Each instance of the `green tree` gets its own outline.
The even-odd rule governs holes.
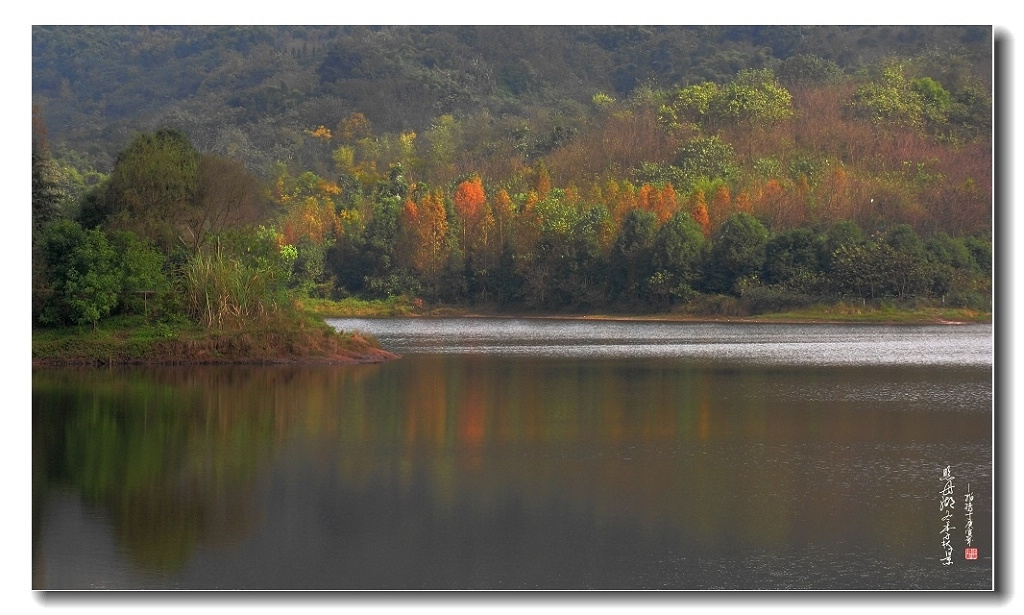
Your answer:
[[[363,248],[368,271],[365,276],[364,288],[375,298],[384,298],[409,294],[418,294],[420,284],[409,268],[401,266],[396,258],[397,249],[399,241],[399,228],[398,221],[402,206],[400,197],[394,196],[377,200],[373,208],[373,214],[365,229]]]
[[[645,289],[646,282],[652,274],[652,253],[657,227],[656,216],[651,212],[634,208],[628,213],[623,221],[621,230],[612,247],[610,261],[611,282],[614,294],[624,303],[631,304],[639,302]]]
[[[788,58],[781,63],[778,71],[780,81],[791,86],[807,86],[837,82],[843,75],[842,69],[834,62],[815,55],[798,54]]]
[[[888,273],[887,277],[890,282],[888,292],[895,297],[902,299],[926,294],[929,286],[929,271],[927,266],[925,245],[913,228],[906,224],[900,224],[891,229],[876,248],[880,252],[877,265]]]
[[[110,314],[117,304],[122,286],[121,273],[118,263],[117,254],[100,230],[85,230],[78,224],[69,220],[60,220],[52,223],[44,228],[41,243],[42,254],[46,264],[46,277],[49,289],[49,297],[41,309],[40,322],[51,325],[92,324],[94,328],[100,319]]]
[[[652,262],[654,273],[649,280],[648,284],[655,302],[662,305],[668,303],[685,301],[693,295],[701,273],[701,258],[706,241],[701,228],[688,213],[680,211],[673,215],[657,232],[653,246]]]
[[[910,84],[910,89],[917,96],[921,103],[923,119],[932,129],[938,129],[948,123],[948,116],[952,108],[952,98],[950,94],[938,81],[926,76],[912,80]]]
[[[721,95],[713,101],[711,113],[719,115],[724,120],[756,126],[765,126],[789,118],[792,114],[792,94],[777,82],[772,69],[744,69],[738,73],[735,79],[722,89]]]
[[[687,120],[698,125],[707,133],[713,133],[721,126],[742,124],[752,129],[766,126],[788,118],[792,115],[792,96],[788,90],[777,82],[772,69],[741,69],[732,81],[723,86],[710,82],[688,86],[677,91],[673,99],[672,108],[661,112],[679,120]]]
[[[744,212],[731,214],[712,237],[710,252],[710,261],[706,276],[706,285],[711,292],[728,293],[738,292],[737,284],[744,278],[756,277],[762,269],[765,261],[765,248],[768,238],[768,231],[755,217]]]
[[[779,285],[793,292],[806,293],[815,292],[821,283],[821,265],[820,258],[823,242],[819,236],[808,228],[796,228],[780,234],[768,241],[765,247],[765,263],[763,271],[763,282],[770,285]]]
[[[932,278],[933,269],[928,267],[924,244],[909,225],[899,225],[889,230],[884,236],[876,236],[868,241],[840,246],[833,254],[829,279],[834,294],[867,299],[895,298],[903,300],[927,295],[935,282]]]
[[[39,108],[33,105],[32,132],[32,215],[33,231],[63,215],[68,202],[67,193],[60,188],[59,171],[52,157],[46,138],[46,129]]]
[[[161,129],[154,133],[140,134],[119,154],[105,190],[100,194],[97,218],[110,229],[129,230],[143,238],[151,240],[165,252],[182,243],[195,247],[195,238],[188,237],[188,219],[195,216],[198,205],[200,155],[184,133],[176,129]]]
[[[943,129],[948,123],[950,113],[954,111],[952,96],[940,83],[929,77],[921,77],[910,81],[905,77],[903,64],[892,64],[884,69],[880,80],[858,87],[853,96],[852,106],[856,115],[868,119],[877,124],[892,127],[927,128],[934,131]]]
[[[953,96],[948,115],[949,126],[965,138],[985,137],[990,134],[992,125],[992,103],[989,91],[980,86],[969,84],[957,90]]]
[[[704,82],[679,89],[675,94],[673,101],[673,108],[665,111],[672,112],[672,119],[685,120],[694,123],[707,131],[713,131],[718,116],[712,113],[713,106],[721,95],[721,89],[715,82]]]
[[[865,239],[862,231],[856,223],[850,220],[841,220],[828,228],[824,235],[819,256],[823,271],[827,274],[831,272],[833,268],[834,258],[838,250],[843,247],[852,248],[863,243]]]
[[[164,270],[166,257],[150,243],[142,240],[132,233],[125,231],[117,231],[110,236],[109,242],[117,256],[117,274],[120,284],[117,310],[124,313],[148,314],[158,305],[159,301],[170,289],[170,281]]]
[[[976,236],[965,238],[964,245],[970,253],[975,264],[982,273],[987,276],[991,276],[992,272],[993,260],[992,243],[990,239],[986,237]]]
[[[734,157],[734,153],[732,145],[717,136],[695,138],[688,141],[680,147],[676,159],[676,166],[681,169],[685,178],[685,185],[681,188],[688,189],[702,179],[712,180],[719,179],[728,179],[736,174],[738,170]]]
[[[570,254],[566,284],[571,289],[570,296],[571,305],[576,308],[586,308],[604,304],[607,300],[607,278],[608,262],[603,239],[613,223],[610,214],[604,206],[594,206],[582,214],[573,225],[570,238]]]

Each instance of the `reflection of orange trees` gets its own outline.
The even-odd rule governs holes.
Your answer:
[[[711,433],[711,392],[706,378],[702,378],[699,384],[698,395],[698,408],[696,434],[698,441],[705,443],[710,439]]]
[[[422,369],[407,375],[407,379],[403,382],[401,411],[404,415],[403,428],[403,440],[407,448],[422,446],[438,449],[444,447],[449,440],[447,432],[448,426],[449,392],[447,379],[439,376],[438,370],[443,368],[443,362],[439,356],[433,362],[432,368]]]
[[[482,444],[485,436],[485,405],[483,391],[477,387],[472,387],[464,395],[459,410],[457,429],[457,440],[462,446],[476,447]]]
[[[976,423],[959,416],[922,428],[920,415],[834,403],[792,400],[784,406],[769,403],[771,385],[781,375],[764,371],[732,376],[725,395],[721,378],[698,367],[690,371],[646,361],[640,365],[609,361],[596,378],[557,361],[511,361],[481,356],[469,361],[440,356],[406,358],[358,382],[347,394],[360,401],[346,406],[345,414],[359,414],[370,428],[358,436],[345,430],[338,437],[353,445],[396,452],[395,456],[366,456],[343,445],[339,450],[344,481],[370,486],[376,471],[428,481],[439,511],[460,503],[492,510],[514,493],[528,510],[543,510],[555,502],[601,524],[629,523],[644,533],[670,530],[711,548],[737,540],[757,549],[787,549],[795,541],[871,533],[896,518],[916,519],[917,500],[894,494],[866,470],[860,482],[838,483],[864,455],[858,448],[912,440],[945,441],[949,433],[962,433],[970,439],[984,438],[983,425],[972,430],[961,426]],[[883,508],[868,509],[855,504],[876,484],[889,499]],[[850,386],[871,386],[878,374],[856,372],[843,377]],[[395,399],[382,403],[375,391],[396,391]],[[836,385],[823,376],[816,381],[826,390]],[[799,459],[792,454],[796,445],[805,453]],[[580,489],[581,480],[599,487]],[[900,454],[894,449],[892,462],[899,463]]]

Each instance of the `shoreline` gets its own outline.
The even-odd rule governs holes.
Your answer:
[[[171,339],[147,338],[147,325],[132,324],[101,331],[66,330],[32,331],[32,368],[204,365],[356,365],[378,364],[398,359],[400,355],[381,348],[376,340],[359,331],[337,331],[325,320],[350,318],[359,319],[389,318],[410,319],[476,318],[596,322],[649,322],[711,324],[727,324],[937,326],[959,326],[971,324],[993,324],[991,313],[965,310],[841,310],[835,312],[763,314],[755,316],[701,315],[678,313],[648,314],[595,314],[503,313],[495,311],[447,307],[401,314],[385,313],[326,313],[324,309],[314,316],[323,325],[289,330],[257,329],[236,331],[184,332]]]
[[[863,314],[820,316],[788,314],[748,316],[721,316],[678,314],[553,314],[505,313],[481,311],[467,311],[444,309],[419,313],[399,314],[345,314],[323,315],[323,319],[366,319],[385,318],[404,319],[481,318],[503,319],[628,322],[672,322],[702,324],[726,323],[733,324],[864,324],[887,325],[947,325],[992,324],[991,314],[980,317],[951,319],[939,315],[891,314]]]
[[[373,337],[357,332],[339,332],[322,321],[293,325],[255,327],[233,331],[185,329],[168,330],[152,324],[136,320],[109,324],[99,330],[66,329],[32,331],[32,368],[133,366],[154,365],[253,365],[298,364],[343,365],[376,364],[400,358],[398,354],[382,349]]]

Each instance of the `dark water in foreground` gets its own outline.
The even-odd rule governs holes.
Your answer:
[[[141,588],[224,589],[468,588],[831,589],[992,589],[992,346],[990,325],[920,327],[690,324],[451,319],[336,321],[335,327],[368,330],[405,357],[384,365],[149,368],[110,370],[35,370],[33,377],[33,587],[37,589]],[[954,476],[950,566],[943,565],[942,472],[947,465]],[[967,485],[973,494],[972,539],[979,559],[965,560]]]

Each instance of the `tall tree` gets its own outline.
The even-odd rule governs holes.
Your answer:
[[[653,213],[638,209],[633,209],[626,216],[623,222],[621,231],[612,248],[610,262],[613,288],[619,298],[626,303],[635,303],[641,300],[641,296],[645,289],[645,284],[652,272],[652,252],[656,231],[656,219]]]
[[[477,175],[458,184],[454,197],[454,206],[462,221],[463,238],[462,243],[463,250],[468,251],[468,234],[476,231],[476,227],[481,215],[483,206],[486,200],[486,196],[481,178]]]
[[[728,218],[716,232],[712,240],[707,285],[712,292],[729,293],[737,292],[737,283],[744,278],[757,275],[761,270],[765,261],[765,248],[768,238],[768,232],[762,224],[749,213],[735,213]]]
[[[33,229],[37,229],[45,223],[55,220],[63,214],[67,203],[67,196],[59,186],[58,171],[47,142],[45,125],[40,108],[34,104],[32,120],[32,215]]]
[[[680,211],[674,215],[657,231],[652,252],[652,264],[655,271],[648,283],[655,301],[662,304],[674,301],[684,301],[694,293],[700,275],[701,257],[705,244],[705,237],[701,227],[688,213]]]
[[[228,229],[257,223],[265,214],[259,181],[238,161],[223,157],[210,155],[201,155],[198,168],[198,189],[196,206],[186,209],[182,218],[183,233],[182,238],[196,251],[205,243],[208,236],[218,234]]]
[[[195,244],[188,240],[187,220],[194,215],[198,207],[200,154],[185,134],[178,129],[161,129],[155,132],[138,135],[118,156],[107,186],[98,205],[102,211],[99,217],[108,228],[133,231],[141,237],[151,240],[166,252],[179,243]]]

